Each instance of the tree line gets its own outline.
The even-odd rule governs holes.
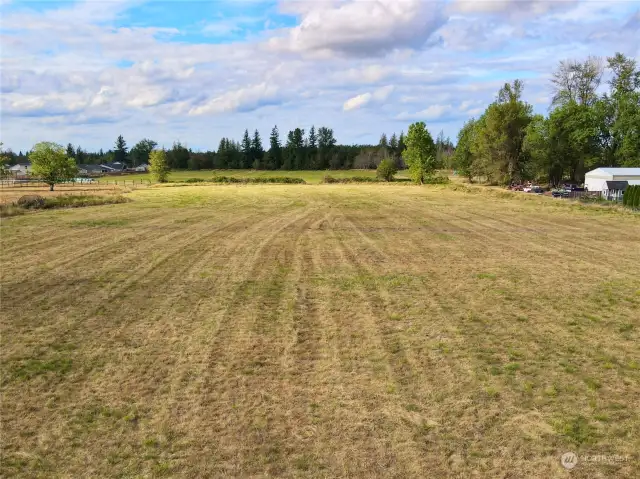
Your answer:
[[[561,61],[551,79],[554,95],[547,116],[533,114],[533,107],[522,100],[523,83],[517,80],[501,88],[496,99],[479,118],[471,118],[460,131],[451,165],[467,178],[495,184],[507,184],[529,180],[556,185],[567,180],[582,184],[586,171],[602,166],[619,167],[640,167],[640,71],[635,60],[617,53],[604,61],[593,56],[583,61]],[[609,73],[608,92],[599,93],[604,73]]]
[[[454,169],[470,180],[505,185],[526,180],[555,185],[567,180],[582,184],[586,171],[602,166],[640,166],[640,70],[635,60],[618,53],[604,60],[592,56],[583,61],[562,61],[553,73],[551,84],[554,94],[547,116],[534,114],[532,105],[522,99],[524,84],[519,80],[504,85],[482,115],[467,121],[459,132],[456,146],[441,132],[434,142],[425,125],[429,148],[422,148],[422,153],[418,162],[429,170],[443,168]],[[404,133],[381,136],[377,145],[339,145],[331,128],[292,129],[282,140],[278,128],[274,125],[265,150],[259,131],[245,130],[241,141],[223,137],[216,151],[194,151],[179,142],[164,150],[168,169],[260,169],[271,170],[356,169],[376,168],[387,158],[397,170],[410,167],[405,158],[417,158],[412,153],[406,156],[407,138]],[[150,153],[159,147],[156,141],[144,138],[129,149],[121,134],[109,151],[90,152],[70,144],[66,148],[66,157],[74,159],[77,164],[97,164],[117,161],[133,167],[150,162]],[[10,165],[28,158],[29,154],[5,151],[2,160]],[[601,83],[606,72],[609,78],[608,88],[601,94]]]
[[[274,126],[269,137],[268,147],[265,151],[260,133],[256,129],[251,136],[246,129],[240,142],[226,137],[221,139],[217,151],[194,151],[180,142],[174,142],[170,148],[164,149],[169,168],[176,170],[227,169],[291,170],[362,169],[376,169],[384,158],[390,158],[399,170],[407,167],[401,155],[406,147],[404,132],[387,136],[384,132],[376,145],[346,145],[337,143],[332,128],[311,126],[308,132],[301,128],[296,128],[288,132],[283,144],[278,128]],[[150,163],[150,153],[159,147],[158,143],[150,139],[142,139],[129,149],[126,141],[121,134],[116,140],[113,148],[107,151],[89,152],[81,147],[70,144],[66,145],[66,156],[75,160],[76,164],[100,164],[118,162],[134,167]],[[449,158],[454,150],[453,142],[441,132],[436,139],[436,153],[438,164],[449,168]],[[29,160],[29,152],[16,154],[10,151],[5,151],[6,163],[11,165]]]

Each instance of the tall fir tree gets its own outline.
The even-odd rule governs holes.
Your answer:
[[[279,131],[276,124],[272,130],[270,137],[270,147],[268,152],[265,166],[267,169],[274,170],[280,169],[282,166],[282,150],[280,141],[279,136]]]
[[[122,135],[119,135],[117,139],[115,144],[114,157],[114,162],[126,163],[127,159],[127,153],[128,151],[126,143]]]
[[[254,133],[251,145],[252,156],[254,161],[253,166],[254,169],[264,169],[263,157],[264,159],[264,151],[261,138],[258,130],[256,129]]]
[[[252,144],[249,134],[248,129],[245,130],[243,138],[241,145],[241,149],[243,156],[243,162],[242,167],[247,169],[252,167],[255,159],[253,155]]]

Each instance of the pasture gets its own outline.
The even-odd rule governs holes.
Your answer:
[[[356,176],[376,177],[376,170],[328,170],[324,171],[316,170],[277,170],[273,171],[263,170],[244,170],[240,169],[222,170],[218,169],[216,170],[180,170],[172,171],[169,176],[169,182],[177,182],[186,180],[191,178],[210,179],[215,176],[224,176],[238,178],[263,178],[268,177],[283,176],[302,179],[309,184],[316,184],[320,183],[325,175],[329,175],[336,178],[344,178]],[[110,184],[116,182],[120,183],[124,180],[152,180],[150,173],[134,173],[120,176],[106,176],[99,179],[100,183]],[[400,177],[407,173],[403,171],[397,176]]]
[[[1,221],[2,256],[2,457],[0,473],[3,477],[447,477],[634,477],[640,467],[640,222],[637,216],[572,205],[545,198],[506,198],[459,192],[451,188],[378,185],[286,185],[150,187],[129,192],[132,203],[31,213]],[[558,458],[568,450],[580,455],[620,455],[620,461],[579,463],[571,472],[562,467]]]

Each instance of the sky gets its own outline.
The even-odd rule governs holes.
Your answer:
[[[82,0],[73,2],[0,0],[0,139],[6,148],[26,151],[39,141],[77,144],[88,150],[109,149],[121,133],[130,147],[143,138],[150,138],[167,147],[177,140],[196,150],[216,149],[222,136],[240,140],[245,129],[259,130],[266,145],[271,128],[277,124],[283,139],[290,128],[331,127],[339,143],[377,143],[381,133],[399,133],[415,121],[424,121],[434,137],[441,131],[454,140],[463,122],[482,113],[504,83],[519,78],[525,82],[524,98],[539,113],[547,113],[552,94],[550,76],[560,60],[610,56],[619,51],[640,61],[640,1],[523,0],[322,0],[238,0],[202,1]]]

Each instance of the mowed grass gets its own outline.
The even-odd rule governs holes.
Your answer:
[[[3,220],[0,232],[2,251],[2,477],[473,477],[637,477],[640,445],[640,222],[637,216],[576,207],[546,199],[532,201],[467,194],[449,189],[392,185],[289,185],[215,186],[140,189],[131,193],[132,203],[71,210],[47,211]],[[621,456],[618,462],[581,462],[570,472],[562,467],[558,458],[568,450],[583,455]]]
[[[169,176],[168,181],[182,181],[192,178],[210,179],[215,176],[225,176],[237,178],[248,178],[285,177],[300,178],[311,184],[316,184],[321,183],[325,175],[329,175],[335,178],[347,178],[357,176],[376,177],[376,170],[350,170],[302,171],[298,170],[294,171],[276,170],[278,171],[252,170],[235,170],[180,170],[172,171]],[[110,183],[134,180],[147,180],[152,181],[152,176],[148,173],[137,173],[120,176],[106,176],[99,179],[100,183]],[[406,172],[402,171],[396,176],[401,177],[406,177]]]

